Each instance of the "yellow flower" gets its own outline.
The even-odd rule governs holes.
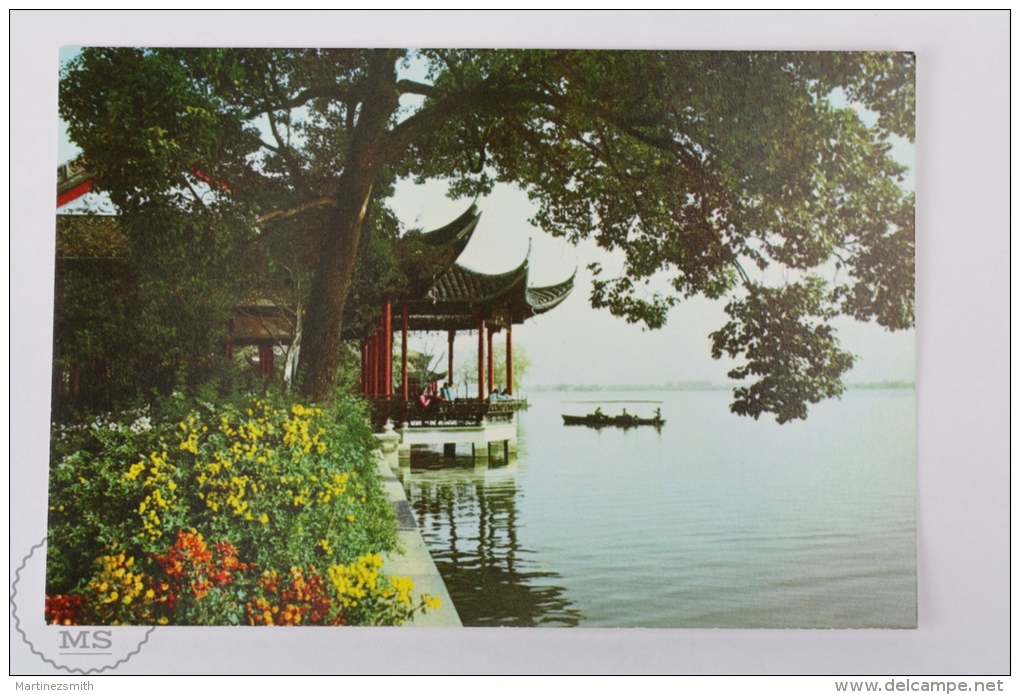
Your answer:
[[[267,524],[269,520],[269,518],[267,514],[263,513],[260,517],[259,521],[263,524]]]
[[[394,589],[399,592],[411,592],[414,588],[414,581],[409,577],[402,577],[393,575],[395,576],[391,576],[391,583]]]

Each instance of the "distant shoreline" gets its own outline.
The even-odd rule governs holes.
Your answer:
[[[684,382],[666,382],[666,384],[611,385],[593,384],[563,384],[534,386],[530,389],[534,392],[576,392],[580,393],[597,392],[629,392],[652,391],[705,391],[728,390],[739,387],[744,384],[737,383],[725,384],[715,384],[710,381],[688,381]],[[915,389],[915,382],[897,381],[880,381],[878,382],[864,382],[847,384],[846,389],[851,390],[910,389]]]

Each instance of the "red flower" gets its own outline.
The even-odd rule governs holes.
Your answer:
[[[83,613],[82,595],[77,594],[46,596],[45,601],[45,618],[48,623],[60,625],[76,625],[81,624]]]

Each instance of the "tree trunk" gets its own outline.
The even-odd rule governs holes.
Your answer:
[[[341,333],[343,312],[356,259],[361,234],[375,179],[385,163],[382,151],[389,119],[397,108],[399,96],[396,87],[395,58],[400,52],[376,51],[371,58],[358,120],[338,184],[336,208],[318,242],[318,256],[307,309],[301,358],[303,376],[302,393],[313,401],[325,401],[332,398],[342,348]]]
[[[308,304],[301,360],[304,366],[302,392],[313,401],[327,400],[331,397],[340,355],[343,311],[356,258],[362,228],[369,201],[375,171],[358,172],[358,176],[344,177],[344,188],[330,227],[322,237]]]

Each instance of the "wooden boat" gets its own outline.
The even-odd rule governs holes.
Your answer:
[[[562,415],[565,425],[579,425],[597,428],[608,427],[619,427],[626,428],[640,426],[653,426],[658,428],[665,424],[658,411],[654,418],[643,418],[626,413],[615,416],[608,416],[599,411],[595,412],[584,416]]]

